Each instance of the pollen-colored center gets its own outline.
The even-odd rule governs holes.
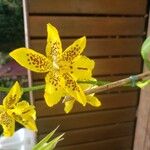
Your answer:
[[[71,62],[64,61],[60,60],[62,61],[59,61],[59,64],[58,62],[60,73],[64,74],[62,73],[73,73],[73,67]]]

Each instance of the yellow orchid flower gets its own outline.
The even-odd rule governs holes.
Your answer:
[[[86,95],[86,100],[87,104],[89,104],[94,107],[100,107],[101,106],[101,102],[98,100],[99,99],[92,95]],[[65,111],[67,113],[69,113],[73,108],[74,104],[76,100],[73,98],[71,98],[65,102],[64,112]]]
[[[101,106],[101,102],[94,96],[94,92],[93,94],[87,95],[86,96],[86,100],[87,104],[89,104],[94,107],[100,107]],[[77,99],[75,99],[72,97],[69,98],[69,100],[68,98],[66,102],[64,98],[65,105],[64,110],[66,113],[69,113],[72,109],[76,100]],[[90,89],[94,87],[96,87],[90,84],[79,84],[82,89],[85,90]],[[92,81],[93,79],[93,81],[97,80],[93,78],[89,79]]]
[[[34,106],[30,105],[29,104],[28,102],[24,100],[20,102],[18,102],[21,97],[22,93],[23,93],[21,88],[18,82],[16,82],[10,90],[6,97],[5,97],[3,101],[3,105],[0,105],[0,124],[2,125],[3,129],[3,135],[6,136],[12,136],[14,132],[15,128],[15,121],[19,122],[21,124],[27,128],[33,130],[33,131],[37,131],[37,128],[35,122],[36,117],[36,113],[34,109]]]
[[[85,95],[83,91],[77,83],[77,80],[86,80],[90,78],[92,74],[92,69],[94,68],[94,64],[95,64],[93,60],[91,60],[85,56],[80,55],[83,51],[86,45],[86,37],[82,37],[77,40],[64,51],[62,53],[62,45],[60,39],[59,34],[56,28],[49,23],[48,25],[47,23],[47,33],[48,31],[46,50],[46,56],[43,55],[34,51],[34,50],[26,48],[20,48],[15,50],[10,53],[10,56],[14,58],[18,63],[24,67],[33,71],[42,73],[47,72],[47,74],[45,78],[46,84],[45,93],[44,95],[47,105],[51,107],[59,102],[61,98],[65,96],[65,95],[69,95],[74,98],[80,103],[85,106],[86,104],[86,99]]]

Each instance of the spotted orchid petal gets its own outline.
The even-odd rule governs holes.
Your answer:
[[[67,113],[69,113],[72,109],[75,102],[75,99],[73,98],[65,102],[64,112],[65,111]]]
[[[62,55],[62,60],[66,61],[71,62],[75,61],[78,57],[79,55],[80,57],[80,55],[83,51],[86,45],[86,37],[85,36],[77,40],[64,51]]]
[[[80,56],[78,60],[73,63],[72,68],[72,74],[79,80],[89,80],[92,76],[92,71],[94,67],[95,63],[94,61],[90,59],[85,56]]]
[[[86,96],[86,103],[91,105],[95,107],[97,107],[101,106],[101,102],[94,96],[94,92],[93,94],[87,95]],[[64,110],[67,114],[68,113],[73,109],[74,104],[76,100],[75,98],[71,97],[65,101],[65,100],[64,98],[65,104]],[[83,83],[85,84],[82,83],[77,84],[80,86],[83,91],[87,91],[85,90],[90,89],[94,87],[96,86],[92,84],[90,84],[86,83],[88,84]],[[96,79],[91,77],[89,80],[92,81],[96,81]]]
[[[34,51],[34,50],[26,48],[20,48],[15,50],[8,54],[13,58],[22,66],[28,69],[33,71],[42,73],[47,72],[51,69],[52,64],[48,58],[47,58],[43,55],[39,53]]]
[[[7,137],[12,136],[14,132],[15,128],[15,122],[14,118],[9,115],[8,114],[4,107],[1,105],[0,106],[0,124],[2,125],[3,131],[3,135]]]
[[[24,100],[25,101],[18,102],[21,97],[21,96],[23,92],[18,82],[16,82],[10,90],[6,97],[5,97],[3,101],[3,105],[0,105],[0,124],[2,125],[4,132],[4,136],[12,136],[14,132],[15,128],[15,121],[19,122],[21,124],[27,128],[33,130],[33,131],[37,131],[37,129],[35,121],[36,117],[36,113],[34,109],[34,106],[30,105],[29,104],[28,102]]]
[[[36,117],[36,112],[34,108],[36,108],[34,106],[29,104],[27,101],[23,100],[21,102],[17,103],[14,109],[13,108],[13,112],[17,114],[18,115],[22,115],[24,118],[28,118],[28,116],[33,118],[35,121]]]
[[[94,107],[100,107],[101,106],[101,102],[97,99],[99,98],[97,98],[93,95],[86,95],[86,100],[87,104],[89,104]],[[64,109],[65,113],[69,113],[73,108],[74,104],[76,100],[74,98],[70,97],[69,100],[68,98],[66,102],[65,100],[65,105]]]
[[[73,97],[75,99],[84,106],[86,105],[86,98],[84,93],[80,86],[78,85],[75,79],[72,75],[65,73],[67,74],[63,74],[63,75],[65,82],[65,86],[64,88],[66,92],[67,92],[69,96]]]
[[[24,127],[33,131],[37,131],[37,129],[35,121],[31,116],[26,117],[26,118],[22,116],[24,115],[18,115],[15,113],[12,114],[12,115],[15,120],[19,123],[23,125]]]
[[[46,83],[45,92],[44,96],[47,104],[50,108],[51,107],[59,102],[61,98],[64,94],[64,88],[63,90],[64,84],[64,80],[60,73],[58,71],[55,71],[48,73],[45,78]]]
[[[100,103],[99,99],[94,96],[90,95],[87,95],[86,97],[87,99],[87,103],[91,105],[92,106],[96,107],[100,107],[101,105],[101,101]]]
[[[101,103],[98,98],[94,96],[96,94],[94,93],[93,93],[89,95],[86,95],[86,99],[87,103],[95,107],[97,107],[101,106]],[[85,91],[91,89],[95,87],[97,87],[97,85],[89,84],[81,84],[83,83],[79,84],[83,91],[84,90]],[[96,81],[96,79],[92,77],[88,80],[92,81]]]
[[[14,109],[10,110],[9,111],[9,115],[11,116],[18,122],[27,128],[34,131],[37,131],[37,129],[35,121],[36,117],[36,113],[34,109],[34,106],[30,105],[29,104],[27,101],[22,101],[18,103],[17,104]]]
[[[46,54],[48,58],[49,59],[54,62],[57,63],[58,61],[59,60],[60,60],[62,53],[62,46],[58,31],[57,30],[56,28],[49,23],[48,25],[47,23],[47,34],[48,32],[47,41],[46,50]]]
[[[9,108],[13,108],[15,105],[19,100],[22,95],[22,91],[23,92],[18,82],[16,82],[10,90],[6,97],[4,98],[3,103],[4,107],[8,109]]]

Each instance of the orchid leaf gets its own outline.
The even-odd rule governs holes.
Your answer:
[[[45,145],[49,144],[47,143],[54,134],[58,128],[59,126],[57,128],[52,131],[44,138],[38,143],[34,146],[32,150],[42,150],[43,148],[44,146],[45,148]]]
[[[62,138],[64,134],[65,133],[62,134],[58,136],[48,143],[43,147],[42,148],[41,150],[53,150],[56,146],[59,141],[63,140],[63,138]]]
[[[148,37],[144,42],[142,46],[141,53],[143,59],[145,63],[149,70],[150,68],[150,37]]]
[[[143,88],[148,85],[150,84],[150,80],[145,80],[141,81],[138,81],[136,84],[139,88]]]

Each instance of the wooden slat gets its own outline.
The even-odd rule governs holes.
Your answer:
[[[100,77],[118,75],[121,77],[128,74],[136,74],[141,72],[141,60],[139,56],[143,35],[145,35],[145,24],[147,0],[136,0],[132,2],[128,0],[123,1],[119,0],[71,0],[29,0],[29,34],[31,41],[30,47],[44,53],[46,37],[47,36],[46,25],[49,22],[53,24],[58,30],[62,39],[64,49],[77,38],[86,35],[88,40],[87,49],[84,54],[95,59],[96,66],[93,72],[95,77]],[[132,146],[134,127],[138,97],[138,91],[133,91],[127,92],[125,88],[125,93],[104,93],[98,96],[102,103],[102,107],[98,108],[88,107],[84,108],[78,104],[76,104],[73,110],[69,115],[65,115],[63,111],[63,105],[58,105],[53,108],[49,108],[46,105],[44,100],[40,100],[43,93],[34,94],[35,99],[36,97],[35,105],[37,109],[37,124],[39,132],[38,133],[38,138],[42,138],[43,135],[48,133],[58,125],[61,124],[58,133],[66,131],[65,141],[58,145],[58,149],[62,150],[83,149],[95,150],[99,149],[103,150],[107,149],[122,150],[129,150]],[[39,81],[43,81],[45,75],[41,75],[33,73],[33,82]]]
[[[125,92],[130,92],[128,91],[133,92],[131,91],[135,92],[139,92],[140,89],[135,87],[133,87],[135,88],[131,87],[123,86],[125,87],[120,87],[112,89],[106,92],[107,91],[99,93],[100,94],[106,93],[106,94]],[[112,82],[115,81],[129,77],[131,75],[121,75],[113,76],[115,75],[109,76],[111,75],[107,76],[96,77],[97,80],[110,81]],[[42,100],[43,98],[44,93],[44,89],[40,91],[33,91],[34,100],[36,101],[37,100]],[[45,84],[45,82],[40,80],[40,81],[35,78],[35,80],[33,80],[34,85],[40,85]]]
[[[122,74],[120,75],[111,75],[97,76],[96,78],[97,80],[110,81],[116,81],[121,79],[126,78],[130,76],[130,74]],[[45,80],[44,82],[44,75],[42,78],[38,78],[40,74],[37,74],[37,76],[34,76],[33,80],[34,82],[34,84],[44,84]]]
[[[108,0],[66,0],[55,0],[55,2],[52,0],[29,0],[30,4],[29,11],[31,13],[46,13],[51,14],[49,13],[60,14],[64,13],[67,14],[116,14],[135,15],[142,15],[146,13],[146,0],[134,0],[134,2],[132,2],[129,0],[121,1],[123,0],[114,0],[116,1]]]
[[[142,43],[142,38],[118,38],[114,39],[109,38],[105,38],[101,39],[87,39],[87,45],[85,49],[83,54],[90,57],[108,56],[122,56],[126,55],[130,56],[135,55],[140,55],[140,51]],[[39,39],[32,39],[30,42],[30,46],[33,50],[34,49],[39,52],[44,54],[45,53],[46,39],[41,40]],[[71,43],[77,39],[64,39],[63,38],[62,43],[64,49],[68,47]]]
[[[126,58],[118,58],[102,59],[94,59],[95,61],[95,65],[96,63],[93,73],[93,75],[98,76],[98,75],[107,74],[115,74],[128,73],[126,74],[131,73],[139,73],[141,71],[140,68],[141,63],[141,59],[137,57],[133,57],[129,58],[128,57]]]
[[[122,108],[127,107],[136,106],[138,101],[138,92],[129,92],[127,93],[117,93],[97,95],[102,104],[102,106],[97,108],[93,107],[92,107],[88,105],[85,107],[81,106],[80,104],[76,103],[75,104],[72,111],[70,112],[73,113],[86,112],[100,110],[109,109]],[[35,101],[35,105],[37,109],[37,115],[38,117],[47,116],[60,115],[64,114],[64,104],[61,103],[52,108],[48,107],[43,99],[39,101]],[[40,97],[43,97],[43,93],[39,94]],[[36,96],[35,96],[36,98],[38,97]]]
[[[95,76],[110,74],[131,74],[129,73],[134,74],[139,73],[141,70],[140,65],[141,67],[141,58],[139,57],[126,57],[122,58],[111,58],[107,59],[109,58],[94,59],[95,63],[95,67],[93,73],[94,77]],[[39,80],[44,79],[45,75],[46,74],[38,73],[32,73],[33,80]]]
[[[109,139],[111,138],[115,138],[124,136],[128,136],[133,134],[134,126],[135,123],[133,122],[126,122],[128,123],[113,124],[113,125],[98,127],[90,128],[75,130],[67,131],[64,136],[64,140],[58,144],[60,145],[58,146],[72,145],[87,142],[97,141]],[[47,135],[43,134],[45,135],[38,135],[38,141],[45,137]],[[59,132],[58,134],[60,134]]]
[[[35,101],[42,101],[43,100],[44,90],[40,90],[42,91],[34,91],[33,94],[35,98]],[[127,93],[127,97],[129,93],[129,96],[131,93],[132,96],[131,97],[134,95],[138,95],[138,90],[133,91],[135,90],[132,91],[125,93],[126,92],[120,93],[110,93],[112,92],[109,93],[111,98],[111,95],[113,97],[117,96],[117,94],[121,96],[126,95]],[[97,96],[101,99],[106,98],[107,100],[107,94],[102,93],[98,93]],[[41,85],[40,82],[39,85]],[[132,89],[134,89],[133,87]]]
[[[124,86],[126,87],[120,87],[111,89],[108,91],[101,92],[96,94],[96,95],[100,95],[100,94],[102,95],[107,94],[111,94],[109,95],[113,94],[124,93],[134,92],[138,92],[139,93],[140,92],[140,88],[134,87],[128,87]],[[44,99],[44,89],[39,91],[34,91],[33,94],[34,98],[34,101],[40,101]],[[39,83],[38,85],[43,85]]]
[[[34,16],[30,16],[29,18],[30,32],[30,36],[33,37],[46,37],[47,32],[46,31],[46,24],[50,22],[51,23],[59,30],[61,36],[65,37],[84,36],[82,35],[91,36],[111,36],[120,35],[125,36],[129,35],[132,36],[139,35],[143,35],[145,24],[145,18],[141,17],[86,17],[60,16]]]
[[[108,93],[110,94],[111,93],[125,92],[138,91],[138,93],[140,89],[136,87],[132,88],[134,87],[127,86],[123,86],[125,87],[120,87],[112,89],[108,91],[102,92],[99,94]],[[97,80],[110,81],[112,82],[115,81],[129,77],[131,74],[127,75],[111,75],[105,76],[107,75],[103,76],[97,76],[96,78]],[[43,77],[41,81],[41,78],[37,78],[39,77],[39,73],[38,76],[34,76],[34,81],[33,79],[34,85],[40,85],[45,84],[44,77]],[[35,98],[35,100],[43,99],[43,94],[44,94],[43,92],[44,90],[40,91],[34,91],[33,94]]]
[[[140,149],[146,150],[150,149],[150,103],[149,99],[150,95],[150,86],[148,86],[141,90],[141,91],[139,104],[137,114],[137,121],[135,133],[134,145],[133,150],[142,150]],[[147,28],[148,26],[147,33],[147,37],[149,37],[150,35],[150,11],[149,14],[148,23]],[[143,72],[146,72],[150,70],[146,67],[148,65],[144,64],[144,67]]]
[[[127,137],[122,137],[108,140],[102,141],[91,142],[83,144],[71,145],[72,146],[59,147],[55,149],[58,150],[131,150],[133,138],[132,136],[125,136]]]
[[[140,89],[136,87],[132,88],[134,87],[127,86],[123,86],[125,87],[120,87],[112,89],[111,90],[99,93],[100,94],[108,94],[115,93],[134,92],[139,92]],[[115,75],[109,76],[111,75],[107,76],[96,77],[97,80],[107,81],[111,81],[111,82],[126,78],[130,76],[131,75],[121,75],[113,76]],[[38,100],[42,100],[43,98],[44,92],[44,88],[43,90],[37,91],[33,91],[34,100],[36,101]],[[35,78],[35,80],[33,80],[34,85],[41,85],[45,84],[45,81],[41,80],[43,81],[40,80],[39,82],[38,78]]]
[[[140,100],[138,109],[137,114],[137,121],[135,137],[134,146],[134,150],[141,150],[141,149],[145,150],[149,150],[150,148],[150,104],[149,100],[150,92],[149,94],[150,90],[150,87],[148,86],[146,87],[142,90],[141,91]],[[145,69],[144,72],[148,71],[148,69]]]
[[[102,125],[124,122],[130,121],[134,121],[135,119],[135,108],[125,108],[127,109],[109,110],[105,111],[101,111],[86,113],[74,114],[59,116],[50,117],[42,118],[38,118],[37,120],[38,134],[48,133],[58,125],[60,125],[62,126],[58,129],[61,131],[73,130],[74,129],[85,128]]]

